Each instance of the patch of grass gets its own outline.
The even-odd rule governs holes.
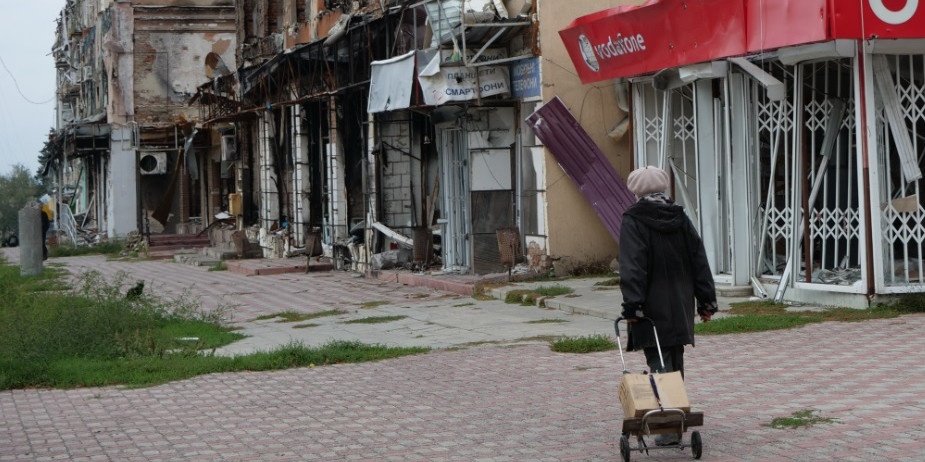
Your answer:
[[[505,303],[512,304],[519,304],[523,306],[533,306],[537,304],[537,300],[543,297],[547,297],[570,294],[574,291],[571,288],[559,285],[553,286],[540,286],[532,290],[524,289],[520,289],[509,291],[505,296]]]
[[[554,296],[570,294],[575,291],[573,289],[565,286],[557,285],[552,286],[540,286],[532,291],[541,296]]]
[[[183,293],[176,299],[162,300],[144,293],[132,298],[126,298],[127,276],[121,273],[112,281],[104,281],[98,272],[89,272],[73,281],[74,290],[47,291],[43,288],[57,285],[64,276],[58,271],[46,271],[41,275],[25,277],[19,276],[19,269],[0,259],[0,352],[0,390],[41,387],[71,388],[75,387],[123,385],[134,387],[153,385],[209,373],[241,371],[256,371],[351,362],[372,361],[427,352],[428,348],[393,348],[356,342],[333,342],[314,349],[293,343],[272,351],[234,357],[214,356],[215,349],[245,337],[224,326],[228,314],[224,308],[204,312],[198,301]]]
[[[273,314],[263,315],[256,318],[255,320],[265,320],[281,318],[275,322],[281,323],[298,322],[322,317],[338,315],[343,313],[337,310],[327,310],[322,312],[310,313],[301,313],[289,311],[278,312]]]
[[[606,276],[611,276],[614,274],[610,266],[609,262],[601,261],[596,262],[592,262],[573,266],[573,267],[569,269],[569,276],[577,278],[597,277]]]
[[[292,326],[292,328],[297,329],[316,327],[320,326],[318,325],[320,324],[312,323],[307,323],[303,324],[299,324]]]
[[[586,353],[606,351],[616,349],[617,345],[614,340],[602,335],[591,335],[593,336],[571,337],[561,338],[554,341],[550,344],[551,349],[556,352],[571,353]]]
[[[911,313],[921,313],[925,312],[925,293],[917,293],[913,294],[906,294],[899,296],[890,304],[882,304],[877,306],[878,309],[887,309],[894,310],[902,314]]]
[[[363,308],[369,309],[384,305],[386,305],[389,303],[386,301],[370,301],[368,302],[358,303],[357,305]]]
[[[228,267],[225,261],[219,261],[219,262],[212,266],[208,268],[208,271],[224,271],[228,270]]]
[[[352,320],[344,321],[343,324],[374,324],[391,322],[404,319],[408,316],[397,316],[380,316],[361,318]]]
[[[621,279],[618,277],[614,277],[601,281],[596,282],[593,286],[599,286],[608,287],[619,286],[620,284]]]
[[[818,322],[822,319],[798,316],[749,315],[742,315],[715,319],[707,323],[695,324],[695,334],[714,335],[753,332],[794,328],[810,323]]]
[[[838,420],[834,418],[822,417],[815,415],[815,410],[804,409],[793,413],[790,417],[782,417],[774,418],[770,424],[764,425],[776,429],[795,429],[803,427],[809,427],[818,424],[833,423]]]
[[[452,306],[454,307],[461,307],[474,306],[475,304],[476,303],[469,302],[467,303],[463,303],[455,305]]]
[[[532,291],[520,289],[507,292],[505,296],[505,303],[511,304],[530,305],[534,304],[535,300],[535,295]]]
[[[539,319],[541,320],[536,320],[528,321],[525,323],[532,324],[536,324],[557,323],[565,323],[569,322],[569,321],[561,319]]]
[[[695,325],[696,334],[712,335],[763,331],[795,328],[806,324],[829,321],[844,322],[856,322],[877,319],[893,318],[906,313],[925,311],[925,309],[911,301],[904,304],[882,305],[867,309],[837,308],[829,308],[819,311],[787,311],[788,305],[776,303],[772,301],[759,300],[733,304],[729,314],[735,315],[715,319],[710,322]]]
[[[492,289],[503,287],[511,285],[507,283],[484,282],[476,284],[474,288],[473,294],[473,298],[480,301],[493,300],[495,299],[491,294]]]
[[[87,246],[79,246],[75,247],[70,245],[48,246],[49,257],[68,257],[73,256],[96,255],[118,256],[125,248],[125,243],[120,240],[110,240]]]
[[[53,362],[33,367],[31,371],[25,370],[11,371],[11,374],[31,374],[33,379],[16,387],[0,381],[2,388],[46,387],[67,388],[90,386],[124,385],[132,387],[151,386],[204,374],[223,372],[277,370],[298,367],[312,367],[323,365],[374,361],[428,352],[428,348],[394,348],[381,345],[371,345],[358,342],[336,341],[311,349],[298,343],[293,343],[271,351],[233,357],[223,357],[208,355],[198,355],[169,361],[151,357],[118,359],[78,358]]]

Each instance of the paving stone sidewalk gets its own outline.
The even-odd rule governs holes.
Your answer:
[[[68,390],[16,390],[0,392],[0,461],[80,460],[87,461],[300,461],[304,460],[487,461],[620,460],[617,447],[622,416],[615,390],[622,366],[616,351],[581,355],[553,353],[546,342],[525,340],[519,332],[497,343],[438,350],[427,354],[379,362],[252,373],[216,374],[139,390],[111,387]],[[705,412],[703,461],[925,460],[925,367],[921,361],[925,340],[925,315],[909,315],[898,318],[857,323],[821,323],[790,330],[750,334],[699,337],[696,348],[688,349],[687,388],[696,409]],[[415,313],[415,326],[438,322],[421,314],[472,310],[470,330],[485,336],[523,324],[534,315],[568,319],[554,328],[586,333],[611,332],[611,319],[481,301],[409,286],[385,285],[340,273],[267,276],[224,280],[227,275],[165,262],[108,262],[96,256],[67,259],[68,267],[94,268],[109,276],[122,269],[147,280],[146,289],[176,293],[189,286],[207,304],[234,302],[234,322],[244,322],[286,306],[305,310],[354,309],[344,316],[360,316],[383,309]],[[836,421],[807,428],[778,430],[767,426],[774,418],[808,409]],[[691,453],[672,450],[632,455],[633,460],[691,460]],[[631,368],[644,366],[641,354],[626,355]],[[446,338],[461,327],[448,324],[446,331],[433,334],[433,339]],[[402,329],[392,329],[387,338],[408,339]],[[363,303],[378,300],[388,304],[364,309]]]

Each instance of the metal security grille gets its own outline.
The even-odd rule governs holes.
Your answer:
[[[804,110],[805,126],[804,151],[810,158],[803,161],[808,174],[799,176],[805,180],[802,197],[809,206],[809,215],[804,217],[804,226],[808,226],[810,247],[804,250],[804,266],[803,277],[806,282],[845,285],[851,285],[862,279],[861,262],[860,229],[862,222],[859,211],[859,182],[854,112],[853,81],[849,60],[802,65],[802,81],[806,103]]]
[[[757,113],[755,153],[755,158],[758,159],[756,171],[756,186],[761,193],[759,216],[757,258],[757,273],[761,275],[780,275],[784,268],[790,244],[793,215],[789,199],[792,188],[791,165],[793,113],[793,106],[789,98],[781,101],[772,101],[767,98],[766,93],[759,83],[753,80],[749,80],[751,96]],[[792,87],[792,80],[779,68],[768,70],[789,87]]]
[[[884,61],[887,76],[875,70],[874,76],[880,89],[891,86],[897,103],[903,127],[891,127],[882,91],[875,92],[878,110],[876,114],[878,185],[880,194],[879,215],[879,226],[875,225],[875,234],[879,229],[882,248],[883,276],[885,286],[894,286],[925,283],[923,255],[925,248],[925,212],[922,205],[922,178],[907,181],[911,171],[920,170],[925,146],[925,90],[922,83],[925,70],[925,58],[921,55],[875,56]],[[911,145],[911,152],[901,148],[904,143],[896,139],[907,135]]]
[[[738,173],[732,171],[727,133],[726,94],[724,90],[725,79],[709,80],[705,79],[665,91],[655,89],[650,82],[640,82],[634,85],[635,107],[643,109],[635,111],[636,125],[643,128],[636,147],[636,166],[655,165],[671,172],[674,201],[682,205],[703,238],[708,259],[716,279],[731,282],[734,257],[731,236],[733,231],[730,196],[728,192],[729,180]]]
[[[759,214],[760,219],[757,274],[790,278],[782,283],[800,282],[852,286],[862,279],[860,247],[859,178],[855,133],[853,87],[850,61],[841,60],[820,62],[787,67],[777,64],[768,65],[766,70],[787,85],[793,94],[784,101],[770,102],[753,82],[752,95],[757,110],[756,143],[761,194]],[[793,101],[802,101],[801,109],[795,112]]]
[[[658,166],[668,171],[670,166],[680,174],[674,177],[675,181],[676,201],[686,207],[693,218],[697,215],[698,197],[696,157],[697,135],[693,99],[693,86],[689,85],[669,91],[657,91],[650,82],[641,82],[633,85],[634,99],[642,110],[637,110],[635,114],[637,125],[643,128],[643,136],[637,140],[636,155],[637,167],[648,165]],[[667,118],[662,115],[666,113],[671,115]],[[663,136],[667,129],[669,136]]]

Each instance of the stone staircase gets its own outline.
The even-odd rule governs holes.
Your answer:
[[[211,243],[208,236],[185,235],[179,234],[151,234],[149,241],[149,257],[157,259],[171,259],[177,254],[194,252],[200,249],[209,247]]]

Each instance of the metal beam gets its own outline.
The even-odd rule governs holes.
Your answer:
[[[729,61],[739,66],[744,71],[750,75],[767,89],[767,97],[772,101],[782,101],[786,96],[786,88],[784,83],[754,64],[744,58],[739,57],[729,58]]]

